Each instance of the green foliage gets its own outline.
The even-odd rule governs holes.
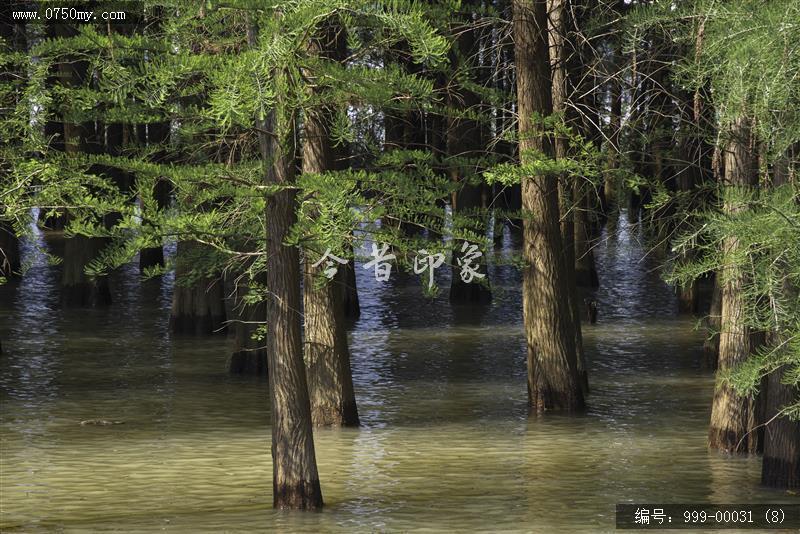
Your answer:
[[[724,284],[726,273],[736,272],[743,282],[740,294],[745,306],[744,323],[755,331],[768,332],[768,343],[747,361],[721,377],[743,394],[751,394],[757,390],[762,377],[782,367],[786,367],[784,382],[800,389],[800,191],[788,185],[776,189],[760,192],[747,192],[736,189],[725,190],[725,198],[746,208],[730,213],[710,211],[704,215],[702,225],[676,242],[675,248],[677,252],[692,250],[696,255],[696,260],[676,265],[669,278],[673,282],[683,284],[715,270]],[[786,409],[792,417],[800,419],[800,397]],[[734,251],[723,245],[732,238],[739,244]]]

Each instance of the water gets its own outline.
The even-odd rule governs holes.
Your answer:
[[[272,511],[267,381],[226,375],[225,366],[231,340],[172,338],[166,328],[172,279],[140,283],[133,265],[113,275],[114,304],[110,309],[62,312],[58,306],[58,267],[48,267],[32,245],[24,248],[34,267],[21,281],[0,289],[0,332],[4,353],[0,358],[0,530],[7,532],[118,530],[128,532],[163,530],[178,532],[269,531],[287,532],[440,531],[604,532],[613,530],[615,502],[798,502],[793,495],[759,488],[760,462],[758,458],[728,458],[705,449],[713,376],[701,367],[702,334],[693,330],[695,319],[675,317],[675,296],[658,278],[636,231],[622,216],[616,230],[603,236],[596,249],[602,286],[598,293],[599,323],[584,326],[592,391],[586,416],[526,417],[525,360],[518,273],[511,267],[491,267],[496,299],[485,312],[450,307],[445,296],[426,302],[416,281],[393,273],[390,283],[377,283],[368,271],[358,269],[362,314],[350,334],[356,392],[363,427],[357,430],[317,430],[314,438],[326,508],[320,513]],[[116,426],[80,426],[80,420],[99,418],[125,421]],[[447,273],[441,272],[440,284],[447,286]],[[512,246],[507,235],[502,255]],[[43,245],[58,248],[57,239]]]

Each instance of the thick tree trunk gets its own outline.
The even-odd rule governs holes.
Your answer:
[[[290,187],[295,183],[294,166],[296,156],[294,116],[285,108],[282,96],[278,93],[275,105],[266,119],[257,121],[261,156],[266,168],[264,183],[269,186],[280,185],[286,187],[266,198],[266,291],[267,339],[266,348],[268,360],[271,413],[273,476],[273,504],[275,508],[298,509],[317,509],[323,506],[313,438],[311,414],[301,334],[301,319],[300,260],[297,248],[284,244],[296,220],[295,190]],[[254,48],[258,39],[258,28],[253,24],[248,30],[248,44]],[[278,87],[284,74],[276,69],[273,74]]]
[[[76,235],[65,240],[61,289],[61,304],[66,307],[103,306],[111,303],[111,295],[107,276],[89,277],[84,270],[98,255],[106,243],[106,239]],[[66,154],[85,152],[90,139],[97,141],[98,136],[93,123],[78,124],[62,122],[63,149]],[[82,61],[58,63],[58,69],[62,84],[73,89],[82,83],[86,75],[87,63]]]
[[[111,304],[111,296],[107,276],[91,277],[85,273],[85,268],[99,253],[106,244],[106,240],[101,238],[92,238],[80,235],[76,235],[65,240],[64,251],[61,294],[62,306],[71,307],[104,306]]]
[[[584,409],[584,398],[577,369],[577,358],[563,257],[558,200],[558,181],[556,176],[524,176],[522,184],[522,198],[524,214],[524,256],[527,264],[523,274],[523,313],[528,349],[528,388],[530,409],[537,413],[553,410],[572,412]],[[541,152],[552,156],[552,149],[534,115],[549,116],[552,112],[550,69],[547,36],[547,8],[545,0],[513,0],[513,13],[519,121],[520,159],[524,165]]]
[[[709,447],[732,453],[746,453],[755,451],[757,447],[757,433],[752,431],[755,418],[755,403],[753,399],[740,396],[729,385],[719,383],[714,395],[709,433]],[[722,296],[721,330],[719,346],[719,371],[723,372],[744,361],[751,352],[751,333],[745,322],[745,303],[742,295],[743,283],[743,274],[732,265],[727,265],[722,272]],[[746,117],[740,116],[732,126],[731,139],[724,154],[725,164],[726,186],[730,189],[744,190],[755,186],[757,177],[750,145],[750,130]],[[734,255],[739,245],[736,237],[727,237],[723,245],[726,256]],[[734,201],[727,199],[724,208],[727,213],[733,214],[745,208]]]
[[[786,416],[776,417],[781,409],[795,401],[800,393],[795,387],[781,383],[788,368],[784,367],[775,371],[769,375],[768,379],[766,407],[766,423],[764,435],[764,446],[762,468],[762,484],[771,487],[786,489],[800,489],[800,421],[792,421]]]
[[[576,276],[575,239],[575,218],[582,213],[576,209],[575,200],[579,186],[575,177],[563,174],[559,179],[559,190],[561,221],[561,235],[564,254],[565,279],[568,286],[570,314],[573,322],[572,328],[575,333],[575,345],[578,357],[577,366],[584,394],[588,394],[588,376],[583,346]],[[567,75],[568,42],[566,33],[568,29],[567,19],[569,11],[569,0],[548,0],[548,25],[549,47],[552,78],[552,93],[553,111],[562,114],[567,124],[572,124],[574,117],[567,105],[571,87],[571,77]],[[558,135],[555,139],[555,155],[557,160],[566,160],[569,156],[567,139]]]
[[[339,298],[340,292],[336,282],[327,280],[323,275],[324,265],[313,267],[311,258],[306,258],[304,282],[305,348],[312,423],[316,426],[359,426],[359,421],[353,386],[348,343],[343,316],[339,313],[340,307]]]
[[[317,258],[306,252],[304,262],[303,300],[305,320],[305,358],[308,366],[307,371],[312,423],[316,426],[357,426],[359,422],[353,386],[349,350],[342,308],[342,289],[339,285],[345,272],[329,281],[324,275],[325,265],[313,266]],[[332,170],[335,164],[330,141],[330,109],[309,109],[304,120],[305,132],[303,150],[303,173],[321,173]],[[325,39],[313,39],[309,46],[312,53],[335,59],[335,50],[323,50],[324,43],[337,41],[337,29],[331,25]]]
[[[170,327],[173,333],[187,335],[209,335],[217,333],[224,333],[226,317],[223,281],[220,276],[202,277],[192,276],[192,270],[197,267],[199,258],[204,253],[204,246],[193,242],[182,241],[177,244],[176,258],[175,282],[170,319]]]

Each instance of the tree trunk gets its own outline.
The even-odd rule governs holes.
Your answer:
[[[522,181],[522,198],[524,214],[524,256],[527,264],[523,274],[523,313],[528,349],[528,388],[530,409],[537,413],[553,410],[572,412],[584,409],[584,399],[578,375],[575,339],[569,307],[561,239],[558,200],[558,179],[552,175],[525,176]],[[544,134],[541,123],[534,115],[549,116],[552,112],[550,69],[547,38],[547,8],[545,0],[513,0],[513,26],[517,75],[517,91],[519,120],[520,160],[523,165],[537,157],[537,152],[552,156],[552,149]]]
[[[142,272],[149,268],[164,266],[164,260],[163,245],[145,248],[140,251],[139,269]],[[169,142],[170,123],[165,122],[154,123],[147,126],[147,144],[150,146],[159,146],[164,145]],[[170,182],[165,179],[157,179],[152,192],[153,197],[159,210],[164,210],[169,207],[172,188]],[[153,162],[158,163],[164,163],[166,160],[167,149],[163,149],[155,152],[152,158]],[[146,225],[146,220],[141,222]],[[144,202],[144,198],[139,201]]]
[[[205,246],[194,242],[180,241],[177,246],[176,257],[175,282],[170,319],[170,327],[173,333],[187,335],[208,335],[225,332],[226,312],[224,302],[224,290],[222,277],[216,276],[205,277],[193,272],[206,251]]]
[[[64,307],[101,306],[111,304],[111,296],[107,276],[89,277],[85,271],[87,265],[96,258],[106,243],[106,239],[76,235],[65,240],[61,289],[61,302]],[[97,137],[94,123],[75,124],[62,122],[63,147],[64,153],[71,154],[85,152],[90,137]],[[83,61],[66,62],[58,63],[59,76],[63,85],[70,88],[76,88],[82,84],[86,76],[87,64]],[[56,30],[63,37],[61,30]]]
[[[14,231],[13,226],[5,221],[0,221],[0,276],[9,278],[18,274],[21,266],[20,256],[19,241]]]
[[[236,285],[234,311],[238,317],[234,327],[234,350],[228,361],[228,371],[233,374],[267,376],[268,372],[267,365],[267,357],[264,340],[253,339],[259,328],[266,324],[266,306],[264,302],[248,303],[244,301],[249,292],[249,284],[246,278],[250,273],[245,273]]]
[[[301,299],[300,288],[299,257],[297,249],[283,244],[295,222],[295,192],[291,189],[284,189],[268,198],[265,215],[267,222],[267,288],[269,297],[267,301],[267,347],[272,417],[273,494],[273,504],[275,508],[316,509],[323,505],[313,439],[311,413],[302,348],[300,314]],[[290,130],[288,134],[272,137],[267,151],[263,156],[266,162],[272,156],[272,168],[266,180],[267,184],[291,185],[294,181],[294,157],[293,136]],[[293,129],[293,125],[283,124],[283,129]]]
[[[478,170],[476,161],[485,151],[485,137],[479,121],[461,117],[450,117],[446,136],[447,154],[450,179],[460,185],[452,199],[453,216],[459,227],[471,233],[483,236],[486,226],[482,208],[481,186],[469,181]],[[453,245],[451,286],[449,297],[450,302],[456,304],[485,304],[491,302],[491,292],[488,283],[485,255],[475,258],[470,265],[474,267],[479,276],[468,281],[462,278],[462,264],[470,250],[462,250],[464,239],[453,239]],[[458,28],[455,47],[450,57],[454,72],[466,72],[475,73],[477,69],[478,53],[477,31],[472,19],[475,0],[464,2],[466,28]],[[452,109],[468,110],[478,113],[481,102],[479,96],[459,83],[456,78],[446,83],[448,103]]]
[[[709,447],[732,453],[742,453],[755,452],[757,445],[756,432],[751,432],[755,415],[755,403],[753,399],[741,397],[729,385],[718,383],[714,396],[709,433]],[[751,333],[745,322],[745,304],[742,296],[743,274],[732,264],[722,269],[723,277],[721,283],[722,300],[721,329],[719,348],[719,372],[725,371],[744,361],[751,352]],[[756,176],[753,157],[750,147],[750,131],[746,117],[740,116],[732,126],[731,139],[724,154],[726,183],[727,188],[733,190],[746,190],[756,185]],[[739,245],[736,237],[727,237],[723,244],[726,257],[735,254]],[[733,214],[747,208],[728,198],[725,202],[724,211]]]
[[[588,393],[588,375],[586,367],[585,353],[583,348],[578,293],[576,284],[575,231],[575,219],[580,212],[574,203],[579,186],[576,177],[564,174],[559,177],[559,190],[561,221],[561,234],[564,256],[565,278],[568,286],[570,314],[572,319],[572,328],[575,333],[575,345],[577,353],[577,367],[584,395]],[[569,5],[569,0],[548,0],[548,28],[550,59],[552,76],[552,93],[553,111],[562,114],[568,125],[572,125],[574,116],[567,107],[568,96],[571,92],[571,80],[567,73],[567,36]],[[554,144],[556,160],[566,160],[569,156],[567,138],[556,136]]]
[[[337,274],[337,286],[340,290],[339,300],[344,317],[348,319],[357,319],[360,315],[360,304],[357,286],[355,262],[351,261],[341,267]],[[351,253],[350,256],[354,257],[352,245],[350,248]]]
[[[342,288],[338,286],[346,272],[343,271],[331,281],[324,276],[325,265],[312,266],[317,260],[307,250],[304,260],[303,302],[305,318],[305,348],[312,423],[316,426],[357,426],[359,422],[353,386],[347,335],[342,314]],[[304,119],[305,137],[303,148],[303,172],[317,174],[332,170],[335,164],[330,141],[331,110],[322,108],[308,110]],[[323,49],[324,43],[337,41],[337,28],[331,23],[321,39],[312,39],[309,45],[310,53],[336,60],[336,49]]]
[[[786,489],[800,489],[800,421],[792,421],[785,416],[775,418],[781,408],[794,402],[800,393],[795,387],[782,383],[785,374],[788,369],[784,367],[772,372],[768,377],[766,408],[766,423],[764,437],[764,446],[762,468],[762,484],[771,487]]]
[[[285,107],[282,95],[278,92],[275,104],[266,119],[257,121],[261,156],[266,168],[264,183],[269,186],[280,185],[286,187],[266,197],[265,219],[266,223],[266,284],[267,344],[271,414],[273,472],[273,504],[275,508],[298,509],[317,509],[323,506],[313,438],[310,404],[302,349],[301,322],[300,260],[297,248],[284,244],[296,220],[295,190],[290,187],[295,183],[294,166],[296,154],[294,117]],[[248,30],[248,45],[255,47],[258,37],[258,28],[253,25]],[[276,69],[272,74],[278,87],[285,74]]]

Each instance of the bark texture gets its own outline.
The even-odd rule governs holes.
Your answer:
[[[577,368],[584,394],[588,393],[588,376],[582,339],[578,293],[576,284],[575,251],[575,218],[582,215],[575,203],[575,199],[580,197],[580,186],[576,177],[566,174],[559,177],[559,190],[561,221],[561,233],[564,259],[565,277],[568,288],[569,309],[572,321],[572,328],[575,333],[575,345],[577,353]],[[571,92],[570,77],[567,72],[567,61],[569,41],[567,37],[568,25],[569,0],[548,0],[548,27],[549,49],[552,77],[552,97],[553,111],[562,114],[567,124],[573,123],[574,115],[568,106],[568,99]],[[556,159],[563,160],[569,157],[567,138],[556,136],[554,146]]]
[[[800,489],[800,421],[790,421],[787,416],[775,417],[781,408],[795,401],[800,393],[797,389],[782,382],[786,368],[780,368],[768,376],[766,408],[766,423],[764,435],[764,445],[762,467],[762,484],[766,486],[784,489]]]
[[[312,422],[316,426],[357,426],[359,422],[353,386],[348,343],[343,313],[343,289],[340,284],[346,272],[339,273],[330,281],[324,276],[325,264],[313,266],[317,259],[315,253],[306,253],[304,263],[303,302],[305,321],[305,350]],[[330,139],[331,112],[327,108],[309,109],[304,119],[305,137],[303,148],[303,172],[308,173],[321,173],[332,170],[335,164]],[[337,27],[330,25],[322,35],[312,40],[309,46],[311,53],[336,60]]]
[[[528,388],[530,409],[535,412],[558,411],[574,412],[584,409],[584,399],[578,375],[575,339],[569,307],[561,239],[558,197],[558,179],[554,176],[524,176],[522,183],[522,199],[524,214],[524,255],[526,262],[523,281],[523,313],[528,349]],[[531,160],[531,152],[552,155],[552,148],[543,134],[541,125],[533,115],[546,116],[552,114],[551,82],[547,35],[547,8],[545,0],[513,0],[513,23],[519,119],[520,159],[523,165]]]
[[[266,198],[265,218],[266,222],[266,286],[267,344],[271,414],[273,474],[273,507],[287,509],[317,509],[324,506],[317,467],[305,366],[303,359],[301,331],[301,317],[300,262],[298,249],[284,244],[296,219],[295,205],[294,172],[296,155],[294,118],[285,108],[282,97],[278,93],[275,105],[265,120],[257,120],[261,156],[266,168],[264,183],[269,186],[280,185],[285,187]],[[248,29],[248,45],[255,48],[258,38],[258,28],[254,25]],[[279,69],[273,72],[275,79],[285,76]]]
[[[727,384],[719,383],[716,389],[713,400],[708,442],[709,447],[731,453],[744,453],[755,452],[757,445],[757,432],[751,432],[755,425],[755,403],[753,399],[740,396]],[[744,302],[741,294],[744,281],[742,273],[732,265],[723,268],[723,277],[721,283],[721,330],[719,344],[719,371],[728,370],[746,359],[751,352],[751,333],[744,321]],[[724,154],[726,184],[728,188],[745,189],[756,185],[757,176],[755,172],[753,154],[750,147],[750,132],[747,118],[743,116],[738,118],[732,126],[731,137]],[[734,254],[739,245],[736,237],[728,237],[723,244],[726,254]],[[724,207],[725,212],[732,214],[746,208],[728,199]]]

